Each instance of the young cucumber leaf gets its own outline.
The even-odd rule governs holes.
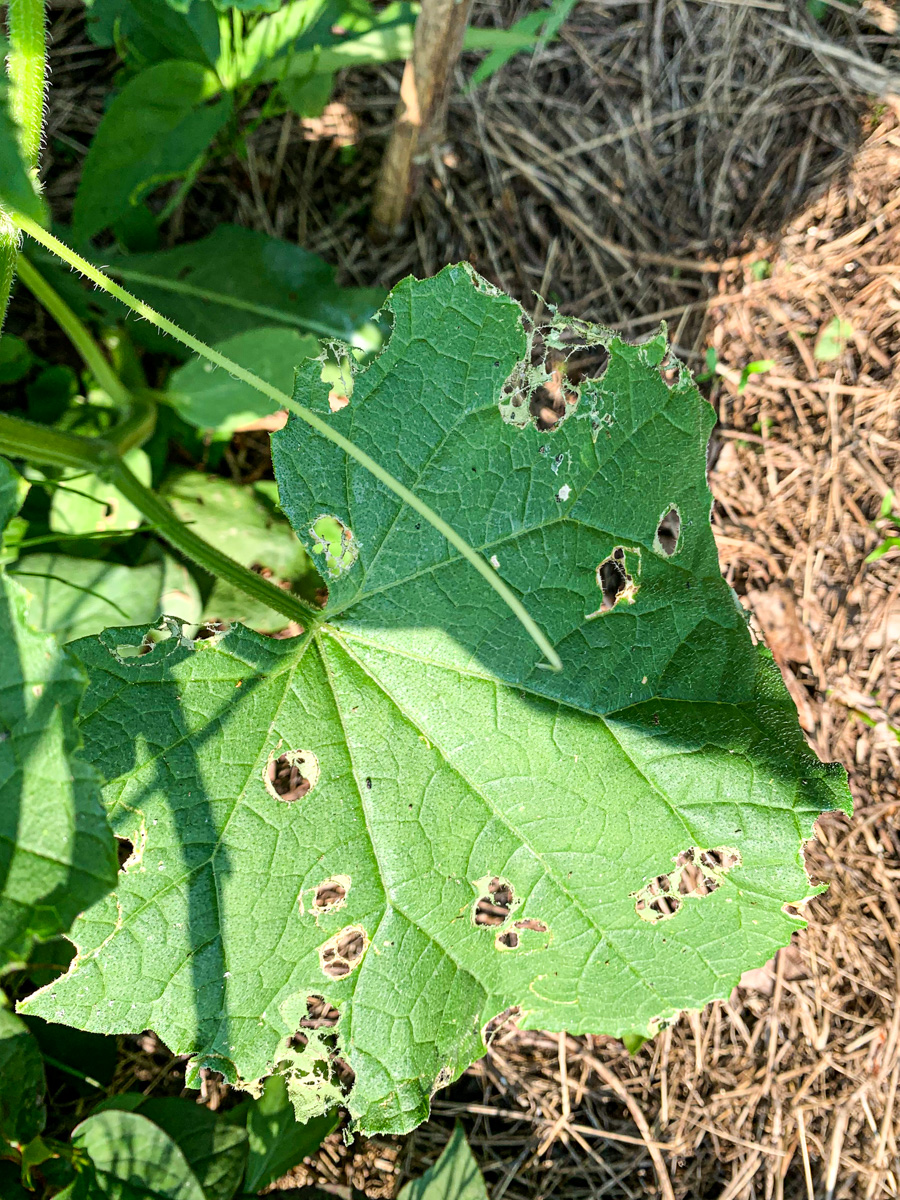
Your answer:
[[[191,525],[198,534],[244,566],[266,571],[275,581],[292,585],[307,583],[306,594],[314,595],[318,581],[309,558],[282,514],[275,511],[262,492],[262,484],[254,488],[238,486],[218,476],[207,476],[195,471],[185,471],[167,480],[162,493],[180,518]],[[241,622],[262,632],[272,633],[282,631],[289,623],[289,619],[248,596],[226,581],[217,579],[205,603],[202,618],[208,622]],[[168,609],[169,615],[181,615],[174,609]]]
[[[38,1044],[23,1021],[4,1008],[0,1006],[0,1154],[4,1143],[26,1144],[43,1131],[46,1117],[44,1068]]]
[[[438,1160],[421,1178],[406,1185],[400,1193],[398,1200],[488,1200],[487,1190],[477,1164],[467,1143],[462,1126],[457,1122],[450,1140]]]
[[[230,95],[218,95],[222,86],[214,73],[195,62],[172,60],[153,65],[129,81],[111,103],[92,141],[84,166],[73,210],[73,229],[78,240],[87,240],[117,220],[154,188],[184,176],[230,117],[233,105]]]
[[[85,682],[80,670],[51,637],[36,630],[26,618],[28,597],[22,587],[0,570],[0,846],[0,970],[25,961],[34,938],[45,939],[68,929],[76,914],[108,891],[117,877],[114,845],[100,802],[97,776],[81,754],[73,716]],[[13,509],[12,497],[22,497],[21,482],[5,460],[0,459],[0,507],[7,516]]]
[[[585,325],[577,340],[610,357],[603,377],[584,383],[555,429],[539,429],[529,410],[547,374],[531,368],[520,308],[461,267],[423,283],[405,282],[393,291],[394,334],[382,355],[356,378],[349,406],[332,415],[318,361],[299,371],[296,395],[391,470],[486,555],[547,631],[565,665],[560,675],[540,669],[534,646],[486,584],[431,528],[322,437],[291,422],[275,439],[280,501],[327,576],[331,593],[324,623],[297,640],[273,641],[241,628],[193,643],[170,621],[150,653],[135,656],[145,630],[111,630],[74,648],[91,679],[80,726],[88,753],[108,781],[104,796],[115,831],[135,848],[114,895],[88,910],[71,935],[79,950],[70,973],[27,1000],[25,1010],[96,1031],[153,1028],[174,1051],[247,1082],[292,1059],[286,1043],[306,1022],[307,1054],[324,1061],[329,1045],[305,1020],[310,997],[337,1008],[336,1051],[356,1075],[345,1102],[362,1130],[405,1132],[427,1116],[430,1096],[482,1053],[484,1024],[514,1006],[524,1027],[647,1037],[682,1010],[728,995],[744,969],[764,963],[799,925],[783,908],[812,894],[800,851],[821,811],[850,804],[842,770],[821,765],[803,741],[789,697],[767,651],[753,645],[735,598],[718,573],[704,455],[713,416],[686,373],[668,364],[662,337],[635,348]],[[289,1076],[324,1108],[334,1095],[339,1065],[295,1064]],[[544,333],[561,348],[561,328]]]

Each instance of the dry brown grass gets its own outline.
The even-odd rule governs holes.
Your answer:
[[[222,161],[206,172],[172,227],[173,236],[197,236],[222,217],[295,238],[339,264],[346,282],[389,284],[464,257],[535,309],[534,290],[566,310],[643,335],[665,314],[679,352],[698,366],[708,345],[719,353],[711,395],[720,417],[711,458],[721,565],[738,592],[750,600],[796,699],[804,728],[821,754],[847,764],[857,805],[854,819],[823,819],[807,856],[812,875],[830,887],[808,907],[809,926],[767,971],[754,972],[729,1000],[685,1017],[632,1059],[616,1041],[500,1030],[487,1057],[435,1103],[435,1119],[403,1142],[329,1143],[304,1177],[390,1198],[406,1173],[416,1174],[435,1159],[457,1115],[463,1119],[495,1200],[648,1196],[750,1200],[896,1197],[900,1188],[900,929],[898,841],[900,554],[864,564],[877,539],[871,525],[887,487],[899,487],[900,135],[895,105],[873,104],[866,91],[899,91],[900,54],[889,7],[872,0],[860,11],[837,0],[824,27],[810,21],[800,0],[581,0],[559,41],[531,59],[522,55],[481,90],[453,102],[449,133],[405,239],[375,250],[364,237],[369,197],[400,77],[395,69],[350,73],[338,94],[354,119],[337,140],[358,139],[351,151],[288,120],[257,132],[249,159]],[[91,134],[107,76],[67,83],[60,63],[54,130],[78,144]],[[837,360],[821,364],[812,353],[817,334],[835,315],[852,323],[853,337]],[[482,4],[478,22],[506,24],[529,4]],[[64,212],[77,168],[54,175],[53,202]],[[771,358],[776,367],[738,389],[744,366]]]

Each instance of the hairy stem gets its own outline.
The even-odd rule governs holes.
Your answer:
[[[281,589],[238,563],[198,536],[180,520],[168,505],[157,497],[137,479],[120,458],[116,445],[106,439],[91,439],[46,428],[18,418],[0,414],[0,452],[43,464],[71,468],[100,474],[115,486],[154,526],[154,530],[172,546],[212,575],[230,583],[252,598],[308,628],[321,619],[321,612],[298,597]]]
[[[11,83],[10,106],[14,123],[19,127],[21,149],[27,165],[37,172],[43,127],[46,63],[45,15],[43,0],[8,0],[7,6],[9,45],[7,68]],[[0,334],[4,324],[17,264],[20,241],[18,229],[8,216],[0,209]]]
[[[29,166],[37,168],[42,138],[45,94],[46,55],[45,14],[43,0],[8,0],[8,21],[10,48],[8,58],[8,70],[12,85],[11,104],[13,119],[20,128],[22,152]]]
[[[19,231],[13,221],[0,209],[0,335],[2,332],[16,270],[20,237]]]
[[[485,560],[443,519],[370,456],[333,428],[322,418],[286,394],[190,334],[126,291],[93,265],[28,218],[21,216],[17,220],[25,232],[138,314],[201,356],[274,401],[298,417],[356,461],[434,527],[474,568],[504,601],[545,656],[551,669],[562,670],[562,663],[554,648],[516,595]]]

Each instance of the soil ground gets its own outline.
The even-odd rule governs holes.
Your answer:
[[[406,235],[376,249],[364,233],[371,191],[398,95],[399,67],[347,72],[324,122],[285,120],[259,128],[246,159],[221,161],[204,174],[173,222],[172,237],[199,236],[223,218],[295,239],[339,265],[342,282],[385,285],[465,257],[539,316],[545,303],[643,337],[666,318],[677,353],[702,372],[712,347],[716,365],[704,388],[720,416],[709,454],[722,570],[750,608],[785,674],[808,737],[823,759],[840,759],[849,770],[857,813],[823,818],[806,854],[811,876],[829,885],[807,908],[808,928],[766,968],[746,976],[729,1000],[684,1017],[631,1058],[617,1041],[497,1030],[486,1058],[434,1101],[434,1119],[406,1139],[343,1143],[338,1135],[278,1188],[311,1182],[388,1198],[437,1157],[456,1118],[462,1119],[494,1200],[665,1198],[871,1200],[900,1191],[900,844],[896,819],[900,804],[900,550],[867,565],[883,496],[900,481],[900,42],[893,6],[828,0],[818,21],[799,0],[580,0],[557,42],[531,55],[520,55],[471,95],[461,90],[475,60],[464,60],[444,143],[431,163]],[[69,147],[72,162],[51,167],[50,198],[60,216],[72,198],[82,148],[96,123],[111,76],[110,60],[77,38],[80,5],[56,13],[50,147]],[[120,1069],[133,1078],[177,1078],[178,1065],[147,1035],[131,1043]],[[476,4],[476,23],[506,26],[537,3]],[[836,318],[848,323],[833,358],[816,357],[818,335]],[[235,465],[265,451],[261,434],[247,434],[231,448]],[[209,1078],[203,1099],[219,1104],[222,1087]],[[769,370],[741,379],[747,364],[766,362]]]

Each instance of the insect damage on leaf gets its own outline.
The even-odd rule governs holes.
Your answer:
[[[333,411],[318,361],[298,368],[295,397],[411,489],[486,558],[542,628],[564,663],[560,674],[541,669],[533,642],[507,606],[440,533],[331,441],[293,418],[272,440],[280,503],[329,588],[322,622],[296,639],[271,640],[237,625],[201,642],[174,636],[129,659],[116,648],[145,645],[143,628],[83,639],[72,647],[90,680],[79,724],[88,755],[106,780],[105,805],[117,835],[146,830],[144,853],[119,878],[116,894],[86,910],[71,933],[79,951],[69,973],[27,1000],[25,1010],[101,1032],[153,1028],[169,1047],[240,1082],[287,1070],[303,1104],[345,1102],[360,1130],[403,1133],[427,1116],[432,1093],[478,1057],[498,1014],[515,1011],[526,1028],[648,1037],[684,1009],[729,995],[741,971],[767,961],[799,925],[783,906],[811,896],[801,848],[821,812],[850,805],[842,769],[819,763],[801,735],[791,701],[767,650],[753,644],[738,603],[719,573],[705,472],[706,442],[715,417],[659,334],[637,347],[597,327],[556,317],[544,331],[526,330],[520,306],[460,266],[425,281],[404,280],[392,293],[393,333],[381,355],[354,377],[350,403]],[[600,366],[595,376],[571,383],[564,364],[587,347]],[[337,1017],[310,1051],[310,997]]]

